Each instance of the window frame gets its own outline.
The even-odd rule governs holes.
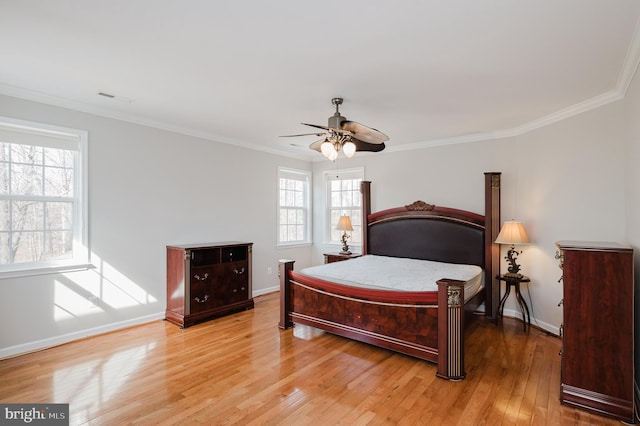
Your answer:
[[[325,217],[323,229],[323,238],[326,245],[337,248],[342,246],[342,242],[338,239],[332,239],[333,231],[331,221],[333,208],[331,198],[331,181],[351,179],[360,179],[361,182],[365,180],[365,171],[364,167],[356,167],[358,168],[343,169],[336,172],[335,170],[328,170],[324,172],[325,194]],[[356,221],[352,220],[352,225],[354,228],[348,246],[362,248],[362,226],[361,221]],[[362,215],[362,197],[358,186],[357,191],[360,196],[360,210]],[[349,209],[354,211],[354,208]]]
[[[278,167],[277,192],[277,222],[276,247],[283,247],[306,246],[313,244],[312,234],[312,172],[307,170],[303,170],[286,167]],[[281,220],[281,209],[287,206],[283,206],[281,200],[281,193],[282,189],[280,183],[282,178],[301,181],[305,183],[305,193],[303,197],[304,206],[302,207],[303,211],[304,225],[304,237],[302,240],[288,241],[282,241],[280,237],[280,229],[282,225]]]
[[[73,195],[64,199],[73,201],[73,224],[71,228],[73,236],[72,255],[70,259],[5,264],[0,266],[0,279],[27,276],[57,273],[90,268],[90,255],[88,229],[88,131],[74,129],[0,116],[0,132],[6,132],[14,135],[14,141],[23,138],[28,142],[30,138],[48,139],[47,145],[40,145],[36,142],[32,143],[21,143],[22,145],[37,146],[49,146],[75,151],[73,162]],[[13,200],[24,198],[20,195],[0,194],[0,199]],[[52,201],[56,198],[44,195],[33,197],[44,201]],[[2,141],[8,143],[18,143],[12,141],[8,139]]]

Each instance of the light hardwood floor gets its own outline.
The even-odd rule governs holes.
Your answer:
[[[209,321],[183,330],[167,322],[159,321],[29,354],[0,361],[0,403],[70,403],[71,424],[114,425],[134,424],[149,425],[235,424],[342,425],[535,424],[621,424],[616,421],[564,406],[559,403],[560,340],[537,329],[524,333],[520,321],[506,318],[497,325],[480,317],[474,321],[467,336],[465,381],[449,382],[435,377],[436,365],[301,326],[284,331],[278,329],[278,293],[256,298],[256,309]]]

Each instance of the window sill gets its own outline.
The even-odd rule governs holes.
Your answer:
[[[312,243],[308,242],[303,242],[305,243],[296,243],[278,244],[277,247],[279,249],[296,248],[301,247],[307,247],[312,246]]]
[[[88,270],[96,267],[89,263],[79,263],[77,264],[73,264],[35,268],[16,269],[5,271],[0,271],[0,279],[17,278],[22,277],[53,274]]]

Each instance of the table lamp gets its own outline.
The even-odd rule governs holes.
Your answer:
[[[515,245],[529,244],[529,240],[522,223],[516,221],[512,219],[510,222],[505,222],[502,227],[495,241],[498,244],[510,244],[511,246],[507,252],[507,256],[505,258],[508,262],[510,266],[508,268],[509,274],[519,276],[520,265],[516,263],[517,256],[523,252],[515,250]]]
[[[351,254],[351,251],[349,251],[349,247],[347,244],[347,240],[351,237],[347,233],[347,231],[354,231],[350,219],[350,217],[346,215],[342,215],[339,219],[336,229],[339,230],[344,231],[341,240],[343,245],[342,250],[339,254]]]

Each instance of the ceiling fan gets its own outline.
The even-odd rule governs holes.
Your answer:
[[[377,130],[347,119],[339,114],[339,107],[343,102],[343,98],[333,98],[331,101],[336,108],[334,115],[329,117],[327,126],[304,123],[302,124],[324,130],[324,132],[320,132],[290,135],[286,135],[281,137],[293,137],[315,135],[323,138],[309,145],[309,148],[320,152],[332,162],[338,157],[338,153],[342,150],[348,158],[352,158],[356,151],[366,151],[377,152],[382,151],[385,147],[384,142],[389,140],[388,136]]]

